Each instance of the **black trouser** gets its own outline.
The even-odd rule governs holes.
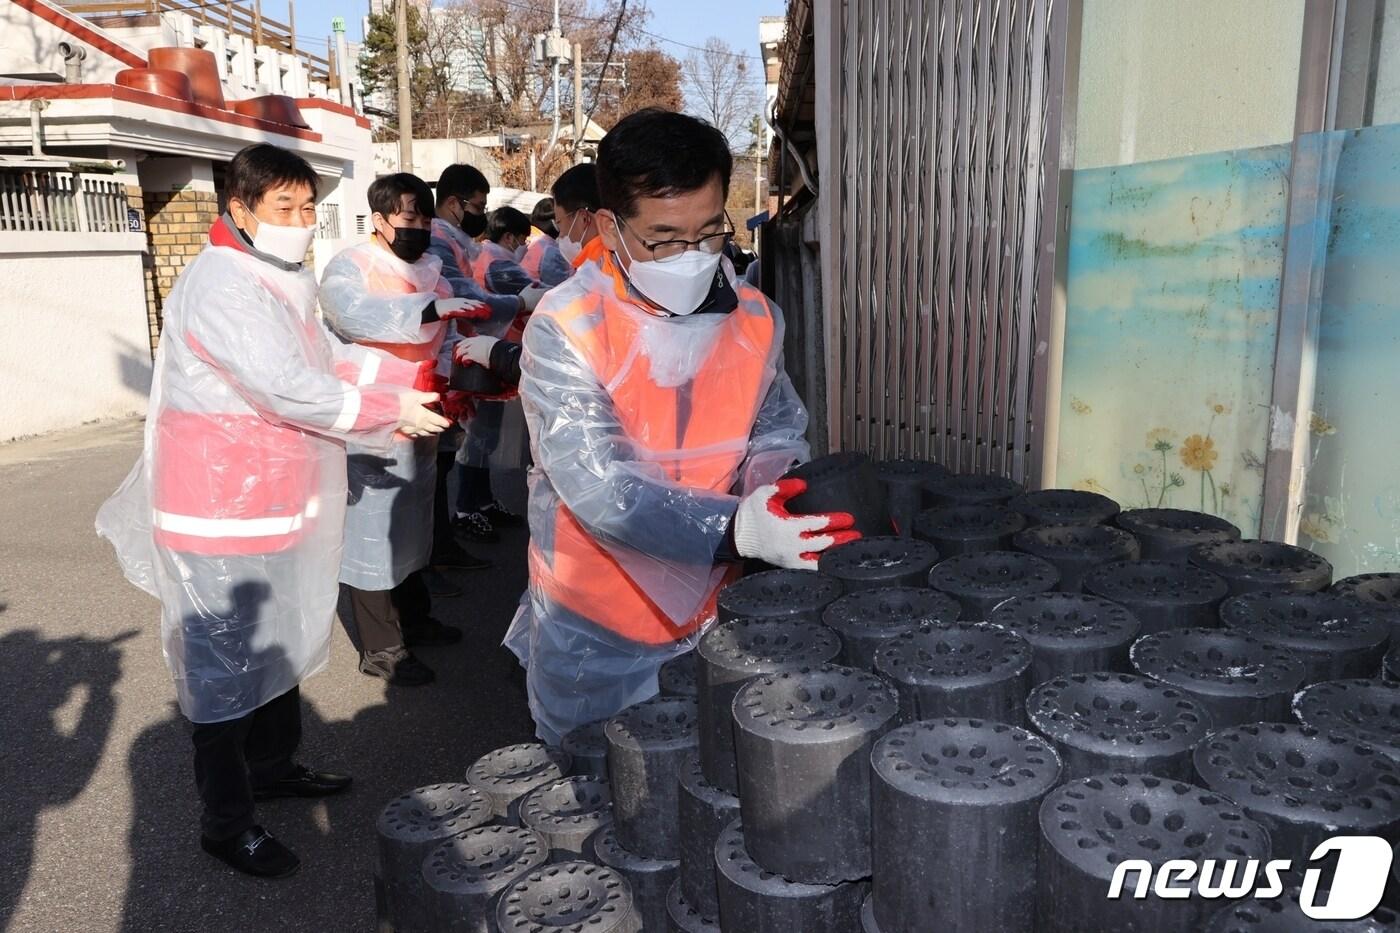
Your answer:
[[[301,737],[301,714],[298,687],[294,687],[255,710],[235,719],[212,723],[195,723],[193,729],[195,779],[203,806],[201,825],[204,835],[217,840],[233,838],[254,825],[254,787],[270,784],[288,776],[294,767],[293,759]]]
[[[491,473],[489,468],[464,465],[460,467],[457,506],[458,512],[467,513],[478,511],[495,501],[491,483]]]
[[[451,549],[455,543],[452,530],[449,509],[448,478],[455,462],[455,450],[439,450],[437,456],[434,507],[434,518],[432,551],[434,558]]]
[[[421,571],[413,571],[397,586],[390,590],[364,590],[341,583],[340,615],[355,646],[361,652],[378,651],[403,645],[402,627],[425,623],[431,612],[431,596],[421,576]]]

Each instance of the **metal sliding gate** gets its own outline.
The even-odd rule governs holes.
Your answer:
[[[859,449],[880,457],[909,456],[932,459],[958,471],[1003,474],[1035,484],[1040,474],[1055,256],[1054,237],[1060,190],[1060,106],[1066,43],[1065,3],[1040,0],[818,0],[815,42],[826,49],[830,68],[816,119],[830,121],[821,163],[833,167],[822,187],[828,365],[828,420],[832,448]]]

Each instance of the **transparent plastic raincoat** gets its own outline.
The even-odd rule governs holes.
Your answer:
[[[540,282],[527,272],[514,254],[498,244],[488,240],[478,244],[479,249],[473,262],[474,276],[492,293],[504,295],[518,294],[527,286],[540,286]]]
[[[552,287],[563,282],[571,275],[573,270],[558,248],[556,239],[543,232],[531,239],[525,255],[520,264],[526,275],[546,286]]]
[[[314,316],[316,282],[312,272],[254,253],[225,216],[210,230],[210,245],[186,267],[165,305],[164,328],[156,356],[142,458],[97,515],[96,530],[113,544],[128,580],[162,601],[162,644],[183,714],[194,722],[217,722],[245,715],[304,680],[326,663],[335,606],[346,493],[345,438],[387,448],[399,416],[400,398],[416,377],[417,367],[357,347],[335,348]]]
[[[589,263],[544,298],[525,332],[520,389],[536,462],[530,478],[530,590],[506,640],[526,665],[530,704],[540,737],[553,742],[576,725],[604,717],[657,692],[656,671],[663,662],[690,647],[698,631],[713,617],[718,588],[738,574],[737,563],[717,561],[740,496],[773,480],[807,455],[807,414],[782,365],[782,314],[755,289],[736,282],[727,262],[708,305],[688,317],[656,317],[632,294],[610,256],[601,265]]]
[[[513,295],[494,294],[486,289],[483,283],[473,276],[473,262],[481,247],[458,227],[442,219],[434,219],[431,226],[430,253],[442,261],[442,275],[452,289],[454,296],[480,301],[491,307],[492,315],[489,321],[473,322],[474,332],[502,338],[516,320],[520,309],[519,300]]]
[[[432,544],[433,514],[438,439],[433,437],[415,439],[399,436],[387,452],[371,450],[354,443],[347,444],[349,502],[340,575],[340,581],[362,590],[388,590],[428,563]],[[365,347],[412,364],[439,359],[439,351],[450,326],[448,322],[421,323],[425,307],[436,298],[451,297],[451,287],[440,277],[441,260],[428,253],[411,265],[372,242],[353,246],[337,254],[327,266],[318,291],[323,322],[335,341]]]

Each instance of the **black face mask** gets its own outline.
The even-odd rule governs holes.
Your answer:
[[[402,260],[411,264],[415,262],[422,257],[429,247],[431,238],[430,231],[418,228],[394,227],[394,239],[389,245],[393,253]]]
[[[486,215],[465,211],[460,224],[462,230],[470,237],[475,238],[484,233],[487,225],[487,220]]]

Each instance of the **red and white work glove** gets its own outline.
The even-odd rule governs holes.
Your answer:
[[[440,320],[462,319],[480,321],[489,319],[491,313],[489,307],[482,302],[464,298],[453,297],[434,300],[434,310]]]
[[[787,479],[758,488],[741,500],[734,521],[734,538],[737,553],[742,557],[758,559],[778,567],[797,570],[815,570],[821,553],[829,548],[861,539],[860,532],[853,530],[854,518],[850,513],[824,513],[804,514],[789,512],[787,503],[807,490],[806,481],[798,479]]]
[[[485,367],[489,367],[493,348],[499,339],[488,335],[476,335],[462,338],[453,346],[453,355],[455,362],[461,365],[473,364]]]

